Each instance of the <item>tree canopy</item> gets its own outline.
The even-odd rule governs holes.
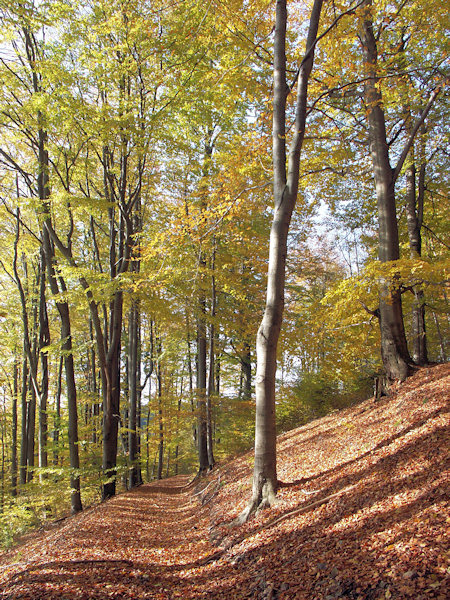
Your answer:
[[[368,1],[251,0],[166,2],[141,0],[0,0],[0,192],[1,240],[0,252],[1,440],[0,510],[7,514],[29,508],[39,517],[82,506],[153,478],[212,469],[216,461],[251,447],[255,433],[255,397],[263,412],[262,455],[275,453],[276,433],[368,396],[376,379],[378,393],[387,393],[391,382],[408,377],[418,365],[448,360],[448,305],[446,286],[448,263],[448,131],[446,13],[444,3],[420,0]],[[274,462],[254,490],[253,506],[274,501],[278,483]],[[258,402],[270,390],[270,403]]]

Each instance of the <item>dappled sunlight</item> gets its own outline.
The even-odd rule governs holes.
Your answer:
[[[83,600],[124,599],[222,599],[265,598],[319,600],[344,598],[366,600],[390,599],[444,600],[446,587],[445,537],[448,500],[446,496],[448,425],[448,391],[449,365],[422,370],[387,399],[377,402],[370,400],[290,432],[280,437],[278,466],[284,483],[278,494],[280,502],[270,510],[263,511],[242,526],[229,528],[229,524],[250,499],[252,457],[250,452],[218,467],[204,478],[190,482],[186,475],[144,485],[70,518],[49,531],[34,534],[21,549],[1,555],[2,598],[10,600],[60,600],[65,597]]]

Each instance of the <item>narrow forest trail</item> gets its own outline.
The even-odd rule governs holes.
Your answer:
[[[68,519],[54,530],[42,533],[16,556],[17,563],[3,569],[2,578],[8,577],[0,597],[20,600],[63,599],[145,598],[158,599],[172,597],[196,597],[186,595],[189,586],[189,571],[198,567],[203,557],[216,550],[207,540],[208,521],[200,508],[187,476],[180,476],[147,484],[127,493],[121,494],[103,504]]]
[[[281,435],[278,439],[278,474],[285,483],[279,491],[280,504],[259,514],[241,527],[230,528],[226,525],[243,509],[250,497],[252,456],[251,451],[223,465],[193,486],[185,475],[147,484],[30,536],[15,549],[0,555],[0,600],[174,600],[181,597],[185,600],[340,600],[447,600],[450,580],[449,543],[449,420],[450,364],[421,369],[387,398],[369,400]]]

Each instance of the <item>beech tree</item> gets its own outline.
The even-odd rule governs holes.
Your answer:
[[[275,380],[277,365],[277,348],[282,322],[284,303],[285,272],[289,226],[297,197],[299,179],[300,157],[305,131],[307,112],[308,82],[312,69],[323,0],[315,0],[312,8],[306,44],[306,50],[297,73],[298,82],[293,133],[289,151],[289,161],[286,169],[286,102],[291,88],[287,82],[286,63],[286,35],[288,18],[286,0],[277,0],[273,58],[273,178],[274,214],[270,234],[270,247],[265,312],[258,331],[256,344],[257,360],[257,369],[255,383],[256,401],[255,452],[252,499],[239,518],[242,522],[259,507],[269,506],[274,503],[278,485],[276,462]]]
[[[365,78],[365,97],[366,111],[369,130],[369,146],[372,160],[378,210],[378,253],[380,262],[396,261],[400,258],[399,241],[395,196],[395,184],[421,124],[425,119],[440,90],[434,90],[427,105],[412,129],[399,157],[396,165],[393,169],[390,162],[382,94],[379,87],[379,80],[377,50],[377,41],[375,36],[372,15],[372,0],[366,0],[363,4],[364,12],[360,38],[364,56]],[[398,283],[394,281],[380,281],[380,294],[379,315],[381,335],[381,351],[384,368],[389,381],[404,380],[411,372],[412,361],[409,354],[404,326],[401,294]]]

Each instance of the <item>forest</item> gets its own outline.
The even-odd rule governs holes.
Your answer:
[[[75,512],[151,480],[192,473],[201,478],[223,460],[255,447],[253,486],[241,523],[261,506],[274,504],[277,492],[276,435],[364,399],[389,394],[390,387],[414,374],[418,367],[447,360],[449,328],[447,286],[448,256],[448,11],[443,1],[430,0],[191,0],[0,0],[0,286],[0,546],[9,546],[17,535],[49,518]]]

